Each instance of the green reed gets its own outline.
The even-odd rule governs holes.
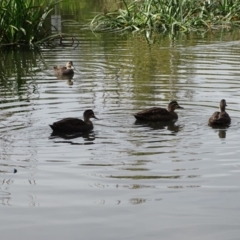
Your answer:
[[[53,4],[46,1],[36,0],[1,0],[0,3],[0,46],[6,45],[25,44],[33,44],[39,41],[43,41],[49,34],[45,30],[43,26],[45,20],[51,10],[52,10]]]
[[[125,7],[124,9],[119,9],[113,12],[101,13],[94,17],[90,24],[90,28],[94,31],[120,31],[129,30],[133,31],[137,30],[151,30],[161,32],[169,32],[174,33],[177,31],[181,31],[186,32],[204,30],[212,30],[225,28],[229,29],[233,27],[240,27],[240,0],[139,0],[131,2],[124,0],[122,1]]]

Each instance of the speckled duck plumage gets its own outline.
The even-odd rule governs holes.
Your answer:
[[[225,110],[226,106],[227,106],[225,98],[224,100],[223,98],[220,102],[220,112],[217,111],[213,113],[213,115],[209,118],[208,125],[211,126],[230,125],[229,124],[231,123],[231,119],[227,112]]]
[[[72,61],[68,61],[66,64],[66,66],[54,66],[54,70],[56,75],[61,76],[73,76],[74,74],[73,67],[73,63]]]

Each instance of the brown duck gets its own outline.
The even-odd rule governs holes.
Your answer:
[[[93,114],[95,113],[91,110],[86,110],[83,115],[84,120],[83,120],[76,118],[65,118],[59,121],[55,122],[51,125],[49,125],[52,129],[52,130],[56,132],[67,133],[74,133],[85,132],[89,131],[93,129],[93,125],[91,121],[90,122],[90,118],[92,118],[99,119]]]
[[[56,75],[63,76],[73,76],[74,74],[73,67],[73,63],[72,61],[68,61],[66,64],[66,66],[54,66],[54,70]]]
[[[213,115],[209,118],[208,125],[211,126],[225,125],[229,125],[231,123],[231,119],[227,112],[225,111],[225,107],[227,106],[225,98],[224,100],[223,98],[220,102],[220,112],[217,111],[213,113]]]
[[[134,115],[134,116],[137,120],[144,121],[173,121],[178,119],[178,117],[177,113],[173,112],[177,109],[184,109],[176,102],[178,101],[172,101],[168,104],[168,108],[166,109],[158,107],[155,107],[141,111]]]

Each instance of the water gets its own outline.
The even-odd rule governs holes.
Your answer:
[[[1,65],[0,106],[0,144],[1,150],[0,167],[1,235],[3,239],[53,239],[159,239],[159,237],[169,239],[239,239],[239,200],[240,195],[239,180],[239,128],[240,124],[239,99],[239,43],[236,39],[238,35],[217,34],[213,37],[199,36],[180,37],[173,41],[168,38],[154,36],[154,44],[149,44],[143,36],[98,34],[82,31],[78,34],[79,28],[71,26],[71,33],[76,34],[79,45],[43,49],[39,52],[27,51],[3,51]],[[51,136],[50,123],[65,117],[81,117],[84,109],[93,109],[99,121],[93,120],[94,130],[85,136]],[[179,119],[176,123],[165,126],[158,124],[136,124],[133,114],[143,109],[154,106],[166,107],[168,102],[175,98],[184,109],[178,111]],[[213,129],[207,125],[208,118],[216,111],[222,98],[227,99],[227,111],[232,119],[231,127],[222,129]],[[59,79],[53,74],[52,67],[70,60],[74,61],[75,73],[73,79]]]

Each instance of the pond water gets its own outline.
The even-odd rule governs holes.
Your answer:
[[[238,201],[240,196],[239,136],[240,132],[240,71],[239,67],[240,53],[239,33],[217,33],[202,35],[179,36],[175,39],[159,36],[151,36],[151,42],[143,35],[95,34],[75,26],[65,25],[65,31],[75,36],[77,40],[73,45],[60,46],[53,48],[44,48],[40,51],[20,50],[1,52],[0,79],[0,157],[0,218],[2,239],[64,239],[160,239],[183,239],[228,240],[239,239],[240,206]],[[65,117],[81,117],[85,109],[93,109],[99,120],[93,120],[94,130],[88,134],[81,136],[51,136],[50,123]],[[144,123],[136,123],[133,114],[145,108],[156,106],[166,107],[169,101],[175,98],[184,109],[177,111],[179,118],[177,122],[167,125]],[[233,120],[229,128],[213,129],[207,125],[208,119],[218,109],[220,100],[224,98],[227,102],[227,111]],[[55,76],[52,69],[54,65],[63,64],[70,59],[74,62],[75,74],[72,79],[60,79]]]

